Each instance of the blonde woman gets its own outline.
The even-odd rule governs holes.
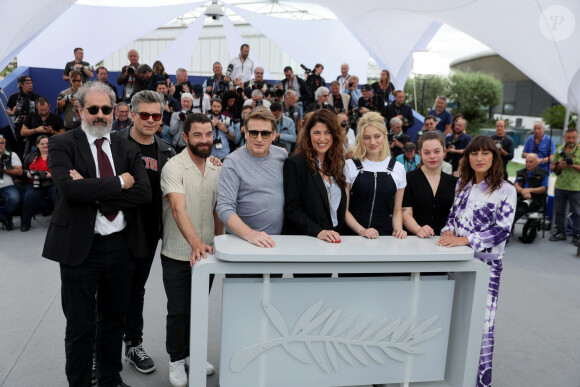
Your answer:
[[[403,229],[402,216],[402,204],[406,179],[406,174],[403,166],[390,156],[390,151],[387,138],[387,129],[382,116],[376,112],[368,112],[358,122],[357,143],[352,159],[346,161],[345,168],[347,203],[345,222],[355,234],[372,239],[376,238],[380,235],[391,235],[401,239],[406,238],[407,234]]]

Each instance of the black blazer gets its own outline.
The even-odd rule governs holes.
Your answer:
[[[57,200],[46,237],[43,253],[43,257],[65,264],[75,266],[82,264],[88,255],[93,241],[95,223],[98,209],[105,213],[116,211],[123,211],[127,224],[124,231],[130,251],[137,259],[146,256],[148,249],[144,239],[144,230],[136,207],[150,202],[152,195],[148,177],[137,145],[111,134],[111,149],[115,170],[118,175],[128,171],[135,179],[135,185],[126,191],[122,189],[118,176],[101,178],[96,178],[96,167],[86,135],[82,129],[78,128],[49,138],[49,167],[58,192]],[[85,178],[75,181],[68,175],[71,169],[78,171]]]
[[[285,200],[284,211],[285,215],[283,233],[287,235],[307,235],[315,237],[323,230],[335,230],[341,234],[343,228],[346,209],[346,195],[345,190],[341,188],[341,199],[337,214],[338,223],[336,228],[332,226],[327,191],[322,178],[318,171],[314,171],[308,164],[304,156],[298,154],[286,159],[284,166],[284,190]]]

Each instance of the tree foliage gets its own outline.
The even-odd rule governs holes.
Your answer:
[[[426,115],[428,111],[434,107],[436,97],[440,95],[446,95],[448,88],[449,78],[438,75],[425,79],[425,92],[423,102],[424,109],[420,112],[422,90],[423,84],[423,79],[416,78],[415,82],[417,105],[417,109],[421,115]],[[408,78],[405,85],[404,90],[407,97],[407,102],[414,110],[415,106],[415,96],[413,82],[413,78]]]
[[[456,105],[454,110],[459,113],[462,113],[468,121],[473,121],[485,119],[485,109],[498,105],[501,100],[501,82],[489,75],[482,73],[455,72],[449,78],[449,91],[448,96]]]
[[[542,117],[545,123],[549,125],[553,128],[564,128],[565,117],[566,111],[565,107],[561,105],[555,105],[543,110]],[[576,127],[577,116],[571,114],[569,122],[569,126]]]

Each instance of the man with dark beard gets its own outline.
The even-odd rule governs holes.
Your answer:
[[[87,82],[76,93],[77,111],[82,120],[81,127],[49,138],[49,166],[53,181],[59,193],[46,237],[43,256],[60,263],[62,309],[66,318],[65,345],[67,379],[70,386],[90,386],[93,360],[93,345],[95,347],[98,384],[102,386],[125,386],[120,375],[123,326],[129,301],[130,285],[136,258],[144,258],[148,252],[144,237],[145,233],[137,208],[151,201],[151,188],[138,146],[117,136],[110,135],[113,118],[114,92],[103,82]],[[95,344],[95,309],[97,313],[96,340]]]
[[[163,196],[163,231],[161,257],[164,287],[168,300],[168,310],[166,332],[166,348],[170,357],[169,368],[169,380],[172,386],[186,386],[188,381],[184,366],[189,365],[189,353],[191,267],[208,253],[213,254],[213,236],[223,234],[224,228],[215,211],[217,196],[220,168],[207,161],[213,145],[213,131],[210,119],[203,114],[195,113],[188,116],[184,122],[182,136],[187,145],[184,151],[168,161],[161,174],[161,188]],[[213,366],[207,362],[207,375],[215,372]]]
[[[143,90],[135,94],[131,100],[131,117],[134,125],[117,132],[117,135],[138,145],[142,156],[152,190],[153,200],[149,203],[139,207],[142,221],[145,227],[145,240],[147,241],[148,253],[146,257],[137,261],[131,283],[131,293],[124,334],[125,350],[125,357],[139,372],[147,374],[155,370],[155,363],[143,348],[143,312],[145,288],[162,230],[161,215],[161,199],[160,178],[161,172],[168,160],[176,154],[175,150],[156,134],[162,121],[164,106],[164,100],[161,94],[153,91]]]

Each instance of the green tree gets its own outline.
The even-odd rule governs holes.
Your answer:
[[[423,79],[415,78],[416,96],[414,92],[413,81],[412,77],[407,79],[404,89],[406,96],[407,103],[415,110],[415,98],[417,101],[417,109],[420,114],[425,115],[434,105],[436,97],[446,93],[449,84],[448,78],[438,75],[425,79],[425,90],[423,100],[423,110],[421,113],[421,100],[423,83]]]
[[[462,113],[468,122],[477,121],[483,121],[486,117],[486,111],[490,108],[499,104],[501,100],[501,83],[491,76],[480,72],[475,73],[459,72],[455,72],[449,78],[449,96],[451,100],[455,102],[454,113]]]
[[[542,119],[543,117],[545,123],[549,125],[553,128],[564,128],[566,110],[563,105],[558,104],[547,108],[542,114]],[[570,115],[569,126],[572,127],[576,127],[577,116],[572,114]]]

